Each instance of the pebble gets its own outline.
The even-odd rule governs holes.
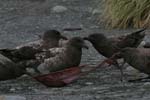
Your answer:
[[[56,5],[58,6],[53,7],[52,10],[53,13],[61,13],[67,11],[67,8],[64,6]]]
[[[101,96],[96,95],[95,98],[96,99],[101,99]]]
[[[128,73],[129,74],[139,74],[140,72],[134,68],[130,66],[126,68],[126,70]]]
[[[98,9],[94,9],[92,12],[92,14],[101,14],[102,12],[102,11]]]
[[[86,82],[85,85],[93,85],[93,83],[91,82]]]
[[[139,48],[143,48],[143,47],[146,43],[146,41],[142,41],[139,46]]]
[[[148,85],[149,87],[150,83],[150,82],[146,82],[143,84],[147,86]]]
[[[14,88],[11,88],[10,91],[13,92],[17,89]]]

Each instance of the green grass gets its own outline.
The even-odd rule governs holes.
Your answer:
[[[110,26],[114,28],[122,28],[133,27],[137,28],[144,27],[150,27],[150,0],[105,0],[105,8],[104,15],[107,22],[109,26]]]

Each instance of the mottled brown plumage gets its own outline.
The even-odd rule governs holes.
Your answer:
[[[27,46],[22,47],[17,49],[0,49],[0,53],[5,56],[12,60],[12,61],[17,62],[24,60],[34,59],[37,57],[35,56],[37,53],[44,52],[42,50],[33,48],[34,47]]]
[[[76,37],[72,38],[68,41],[66,45],[60,49],[59,48],[59,52],[56,56],[45,59],[37,68],[37,69],[40,73],[41,74],[46,74],[52,72],[59,71],[57,70],[62,70],[66,68],[77,66],[80,64],[82,52],[82,48],[87,48],[87,46],[85,44],[83,39],[79,37]],[[38,75],[36,74],[34,73],[34,75]]]
[[[125,48],[122,50],[121,51],[118,55],[115,56],[121,57],[130,65],[141,72],[142,72],[146,74],[150,75],[150,49],[148,48]]]
[[[67,38],[65,36],[61,35],[61,33],[55,30],[49,30],[47,31],[42,35],[40,40],[28,43],[24,45],[23,45],[16,47],[19,48],[25,46],[30,46],[35,48],[44,49],[48,49],[56,47],[59,47],[59,40],[63,39],[67,40]]]
[[[136,31],[132,33],[128,34],[124,36],[116,37],[121,39],[120,40],[120,42],[119,40],[116,44],[119,48],[132,47],[138,47],[139,45],[143,40],[145,36],[145,33],[144,32],[146,28],[143,28],[143,29]]]
[[[136,47],[140,44],[143,39],[145,35],[143,31],[145,30],[145,28],[140,30],[139,30],[135,32],[125,35],[117,37],[114,37],[108,38],[105,36],[104,35],[104,34],[97,33],[89,35],[90,36],[83,38],[86,40],[90,41],[94,47],[99,53],[108,58],[109,58],[114,54],[118,52],[122,49],[126,47]],[[120,69],[122,75],[120,76],[123,76],[123,72],[121,67],[119,65],[115,59],[113,64],[116,66],[116,67]],[[122,78],[121,79],[122,81]]]
[[[102,34],[98,33],[92,34],[87,37],[83,38],[86,40],[90,41],[96,50],[101,54],[106,57],[110,57],[115,53],[119,51],[123,48],[128,47],[136,47],[140,44],[143,39],[145,35],[143,32],[145,29],[141,29],[141,30],[134,32],[130,34],[117,37],[109,38],[108,38]]]

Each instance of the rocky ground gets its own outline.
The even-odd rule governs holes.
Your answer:
[[[100,20],[100,24],[97,23],[97,15],[103,11],[98,11],[95,6],[96,4],[94,0],[0,0],[0,48],[9,48],[14,47],[21,44],[38,39],[38,34],[42,34],[45,30],[50,29],[57,29],[65,35],[69,37],[78,36],[85,36],[91,33],[95,32],[99,32],[104,33],[109,36],[122,34],[136,30],[134,29],[121,30],[115,29],[116,30],[105,29],[104,26],[103,19]],[[12,80],[4,81],[0,82],[0,100],[71,100],[131,100],[150,100],[150,82],[140,83],[129,83],[126,81],[122,83],[119,81],[120,77],[120,74],[118,70],[112,66],[113,67],[105,67],[101,68],[94,72],[86,76],[82,77],[77,81],[65,87],[59,88],[48,88],[27,76],[22,76],[16,80]],[[94,65],[100,62],[104,58],[96,52],[93,48],[89,42],[91,49],[83,51],[83,55],[82,64],[87,64]],[[145,75],[133,70],[129,67],[124,68],[126,80],[140,77]],[[67,28],[69,27],[80,27],[84,30],[79,31],[71,32],[62,31],[63,28]],[[145,39],[147,41],[149,41],[149,34],[150,30],[147,30],[147,35]]]

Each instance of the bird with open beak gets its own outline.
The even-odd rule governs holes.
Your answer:
[[[69,39],[65,46],[60,49],[63,50],[56,55],[56,56],[45,59],[44,60],[40,65],[33,69],[34,71],[34,73],[30,73],[29,71],[29,73],[34,76],[37,75],[42,74],[46,74],[48,73],[57,71],[65,69],[71,67],[79,66],[81,60],[82,52],[82,48],[84,48],[88,49],[88,47],[85,43],[83,39],[79,37],[74,37],[70,39]]]
[[[145,31],[145,27],[144,29],[139,30],[129,34],[117,37],[115,37],[107,38],[104,34],[98,33],[92,34],[87,37],[83,38],[86,40],[90,41],[96,50],[105,57],[109,58],[110,57],[114,54],[118,52],[122,49],[126,47],[137,47],[141,42],[145,36],[144,31]],[[123,74],[122,67],[124,63],[120,67],[118,63],[115,59],[113,64],[116,66],[116,67],[120,69],[121,73],[121,80],[123,80],[122,77],[123,79]]]

